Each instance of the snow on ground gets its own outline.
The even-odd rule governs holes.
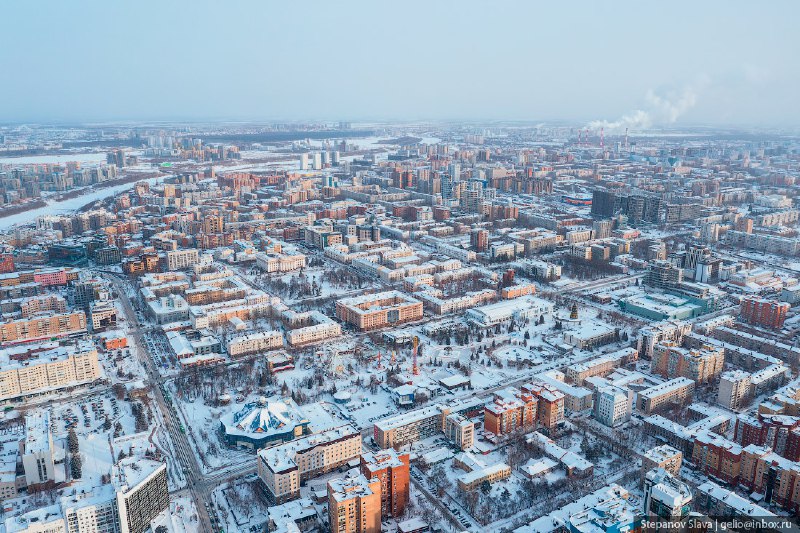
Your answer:
[[[169,533],[194,533],[200,531],[200,528],[197,510],[191,497],[187,496],[171,496],[169,508],[156,517],[151,524],[154,531],[158,531],[159,526],[164,526]]]

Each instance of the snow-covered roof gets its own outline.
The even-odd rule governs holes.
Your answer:
[[[283,433],[306,421],[305,416],[291,399],[263,402],[252,402],[244,405],[240,411],[231,415],[226,415],[222,420],[228,434],[256,434],[263,436],[275,433]]]

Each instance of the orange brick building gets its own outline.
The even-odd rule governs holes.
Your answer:
[[[543,427],[550,430],[563,423],[564,419],[565,397],[563,393],[550,385],[545,383],[537,382],[521,386],[523,392],[532,394],[536,397],[538,405],[537,414],[538,423]]]
[[[381,517],[399,517],[403,515],[409,498],[409,469],[410,455],[406,453],[399,453],[390,448],[378,452],[362,454],[360,472],[368,479],[378,478],[381,483]]]
[[[420,319],[423,317],[423,303],[398,291],[389,291],[375,294],[368,294],[356,297],[341,299],[336,302],[336,313],[338,318],[353,325],[360,330],[369,330]]]
[[[524,392],[510,386],[494,393],[493,401],[484,407],[484,429],[496,435],[503,435],[520,428],[524,430],[535,429],[537,420],[537,398],[529,392]]]
[[[334,533],[381,533],[381,482],[377,479],[368,479],[361,475],[330,480],[327,484],[329,521],[330,531]]]

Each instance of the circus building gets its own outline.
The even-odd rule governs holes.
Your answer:
[[[308,419],[293,400],[287,399],[268,400],[262,396],[259,401],[245,404],[239,411],[226,414],[221,417],[221,428],[225,441],[230,445],[258,449],[268,445],[291,441],[310,432]]]

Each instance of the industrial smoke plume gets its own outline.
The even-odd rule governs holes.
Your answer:
[[[622,131],[627,128],[631,130],[639,130],[646,129],[658,124],[673,124],[686,112],[696,105],[697,99],[697,91],[691,87],[686,87],[679,93],[674,92],[664,96],[657,94],[654,90],[649,90],[646,95],[647,109],[640,109],[624,115],[616,121],[598,120],[588,123],[588,129],[597,130],[603,127],[606,131],[613,132]]]

